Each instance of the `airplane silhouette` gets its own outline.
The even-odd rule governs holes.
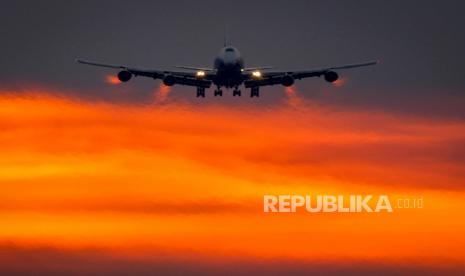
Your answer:
[[[340,77],[334,70],[346,69],[373,65],[377,64],[377,61],[372,61],[361,63],[329,67],[310,70],[290,71],[267,71],[274,68],[270,66],[252,67],[245,67],[243,59],[238,49],[226,43],[215,59],[213,68],[205,68],[186,66],[174,66],[188,71],[170,71],[151,69],[144,69],[120,65],[107,64],[77,59],[76,61],[83,64],[119,69],[122,70],[116,75],[121,82],[127,82],[134,76],[140,76],[149,77],[155,79],[161,79],[165,85],[172,86],[176,84],[197,87],[197,97],[205,97],[205,89],[210,88],[213,83],[216,87],[213,96],[223,96],[222,86],[228,89],[233,88],[233,96],[241,96],[240,85],[244,84],[245,88],[251,88],[250,97],[259,97],[259,87],[264,86],[275,85],[280,84],[287,87],[292,86],[296,80],[311,77],[319,77],[323,76],[326,81],[330,82],[334,82]]]

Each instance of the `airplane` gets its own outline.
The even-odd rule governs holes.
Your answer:
[[[144,69],[126,66],[101,63],[78,59],[76,61],[83,64],[117,69],[122,70],[116,75],[121,82],[127,82],[133,77],[142,76],[162,80],[164,85],[168,86],[179,85],[192,86],[197,88],[197,97],[205,97],[205,89],[210,88],[212,84],[216,86],[214,93],[214,97],[223,95],[222,87],[228,89],[233,88],[233,96],[241,96],[241,90],[238,88],[243,84],[245,88],[250,88],[250,97],[259,97],[259,88],[263,86],[278,85],[282,85],[288,87],[292,86],[296,80],[311,77],[319,77],[323,76],[326,81],[331,83],[336,81],[339,77],[335,70],[345,69],[368,66],[377,64],[377,61],[372,61],[361,63],[330,67],[311,70],[291,71],[267,71],[275,67],[270,66],[250,67],[245,67],[243,59],[238,49],[225,42],[224,46],[214,60],[213,68],[206,68],[186,66],[173,66],[186,71],[170,71],[151,69]]]

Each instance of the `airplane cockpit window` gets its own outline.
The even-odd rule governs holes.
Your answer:
[[[228,52],[234,52],[234,49],[232,48],[226,48],[225,51]]]

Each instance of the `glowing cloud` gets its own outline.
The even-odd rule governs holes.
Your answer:
[[[274,260],[313,262],[329,261],[341,265],[348,259],[375,263],[380,260],[392,263],[402,263],[407,260],[430,266],[451,266],[465,261],[465,225],[463,221],[465,206],[463,144],[465,140],[465,122],[436,120],[362,111],[335,110],[299,101],[294,89],[286,89],[290,102],[299,105],[299,109],[283,106],[272,109],[249,109],[216,105],[199,106],[166,104],[145,107],[82,102],[55,98],[42,91],[19,97],[0,95],[0,175],[1,201],[0,243],[13,243],[24,248],[46,247],[68,252],[76,252],[91,247],[100,252],[119,252],[118,258],[125,260],[141,259],[147,262],[157,262],[169,256],[176,260],[193,259],[209,264],[245,259],[253,263],[265,262],[272,265]],[[374,215],[352,214],[263,214],[262,209],[263,194],[354,194],[422,195],[425,203],[425,209]],[[162,86],[157,93],[165,100],[170,89]],[[9,255],[17,249],[5,248]]]

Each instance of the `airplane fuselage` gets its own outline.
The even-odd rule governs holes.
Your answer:
[[[243,80],[242,72],[244,68],[244,62],[239,51],[235,48],[231,46],[223,47],[214,61],[214,68],[217,72],[213,82],[216,86],[229,88],[236,87],[242,84]]]

